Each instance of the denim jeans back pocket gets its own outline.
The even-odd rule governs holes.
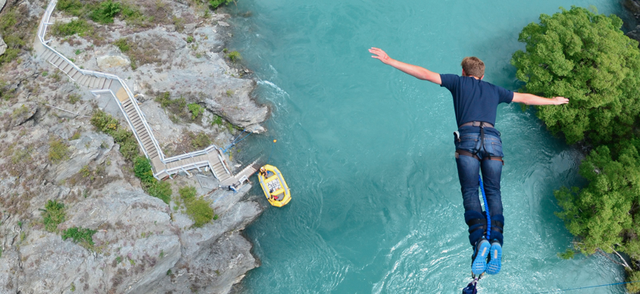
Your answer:
[[[492,136],[485,136],[484,148],[486,153],[490,156],[500,157],[504,157],[503,151],[502,148],[502,143],[500,139]]]
[[[474,153],[480,146],[479,140],[480,140],[479,134],[477,135],[467,134],[463,134],[460,136],[460,140],[455,142],[456,151],[457,150],[466,150],[466,151]]]

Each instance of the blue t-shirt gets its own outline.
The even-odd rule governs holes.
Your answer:
[[[453,74],[441,74],[441,87],[445,87],[452,93],[456,118],[458,126],[468,122],[477,121],[492,123],[495,127],[495,123],[497,112],[497,107],[499,103],[511,103],[514,95],[513,91],[508,90],[484,81],[476,79],[472,77],[460,76]]]

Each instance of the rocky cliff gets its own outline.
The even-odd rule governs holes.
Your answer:
[[[147,194],[133,172],[133,163],[125,159],[111,136],[95,130],[90,121],[95,109],[101,109],[122,120],[123,116],[111,97],[104,95],[95,96],[39,57],[42,49],[31,32],[34,43],[21,51],[17,57],[0,64],[0,92],[2,128],[0,132],[0,285],[0,293],[226,293],[251,269],[260,263],[251,255],[251,245],[240,232],[264,210],[256,197],[249,195],[250,184],[243,185],[238,192],[219,189],[217,180],[209,173],[182,175],[169,180],[174,195],[169,204]],[[242,131],[263,132],[261,124],[268,116],[268,109],[254,101],[250,95],[256,83],[249,78],[251,72],[233,61],[239,56],[230,56],[225,44],[230,35],[227,15],[193,2],[147,1],[119,2],[139,9],[137,22],[126,22],[116,15],[112,24],[87,21],[93,33],[53,36],[50,45],[83,68],[116,74],[128,82],[166,154],[179,154],[197,150],[201,141],[227,146]],[[34,31],[47,3],[35,0],[9,1],[0,15],[0,24],[13,16],[12,30],[23,29],[27,33]],[[194,220],[186,214],[178,192],[181,187],[194,187],[215,212],[213,220],[200,227],[193,227]],[[63,220],[51,229],[47,205],[52,201],[63,205]],[[62,24],[83,18],[56,10],[51,21]],[[67,233],[74,228],[91,230],[90,243]],[[187,104],[198,104],[204,109],[198,116],[188,109]],[[124,42],[132,46],[126,53],[118,45]],[[97,6],[101,1],[82,1]]]

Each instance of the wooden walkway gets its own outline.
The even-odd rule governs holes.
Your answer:
[[[89,88],[94,95],[103,94],[111,94],[118,104],[125,118],[145,155],[151,162],[155,178],[161,180],[181,172],[189,175],[191,170],[206,171],[211,171],[216,178],[220,181],[222,186],[226,186],[241,182],[257,171],[253,164],[249,165],[238,174],[234,176],[230,172],[221,150],[217,146],[213,145],[203,150],[169,158],[165,158],[159,144],[155,138],[152,129],[148,124],[133,95],[124,81],[115,75],[81,69],[67,58],[48,45],[49,41],[45,41],[47,27],[53,23],[49,22],[51,14],[56,5],[57,0],[51,0],[42,18],[38,31],[38,38],[42,46],[41,58],[45,60],[64,73],[73,81],[82,86]]]

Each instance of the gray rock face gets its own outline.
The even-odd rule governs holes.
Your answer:
[[[89,250],[71,241],[63,239],[58,235],[42,231],[32,231],[22,240],[19,249],[11,248],[3,250],[4,262],[0,263],[0,289],[4,292],[19,289],[24,293],[59,293],[74,287],[84,293],[165,293],[169,290],[187,294],[196,289],[205,293],[228,293],[234,283],[240,280],[248,270],[258,267],[259,263],[250,253],[252,244],[238,233],[263,211],[255,201],[239,201],[244,192],[224,196],[230,191],[220,191],[214,194],[218,197],[228,198],[225,211],[222,207],[216,207],[219,219],[201,228],[184,230],[179,224],[190,225],[191,221],[183,217],[173,222],[170,207],[160,200],[135,190],[123,182],[115,182],[105,187],[106,195],[82,201],[67,210],[68,220],[58,226],[60,230],[76,227],[88,228],[98,231],[93,237],[95,245]],[[244,186],[245,193],[251,186]]]
[[[623,7],[624,7],[631,13],[635,16],[636,15],[640,14],[640,3],[636,0],[624,0],[622,1]]]
[[[0,56],[3,55],[7,48],[7,46],[3,39],[1,35],[0,36]],[[0,1],[0,5],[3,6],[4,4],[5,3]],[[1,12],[1,7],[0,10]],[[3,0],[5,1],[7,0]]]
[[[104,155],[113,148],[114,144],[113,138],[103,133],[98,133],[88,132],[81,135],[80,139],[71,140],[69,149],[70,159],[59,164],[52,172],[52,176],[55,180],[55,182],[59,182],[68,178],[79,172],[83,167],[87,166],[92,162],[102,162],[105,160]]]
[[[36,103],[29,102],[19,105],[14,105],[12,113],[12,117],[11,126],[13,127],[21,125],[33,118],[37,111],[38,111],[38,107]]]
[[[71,218],[58,227],[62,230],[73,227],[89,228],[99,231],[93,236],[95,253],[59,236],[49,233],[33,234],[20,249],[23,265],[23,280],[19,282],[24,293],[44,293],[61,292],[72,284],[88,293],[93,292],[134,293],[130,289],[143,288],[166,275],[167,270],[172,267],[180,257],[180,244],[177,230],[172,230],[168,206],[157,198],[149,197],[143,193],[123,189],[114,184],[109,188],[115,192],[96,199],[90,199],[79,203],[68,211]]]
[[[636,23],[640,20],[640,2],[636,0],[623,0],[622,2],[623,6],[635,19]],[[630,38],[640,41],[640,25],[638,25],[632,30],[626,33],[626,35]]]
[[[164,293],[168,291],[183,293],[186,284],[190,292],[194,290],[205,293],[228,293],[231,289],[232,285],[241,280],[246,272],[259,266],[259,262],[251,254],[252,244],[241,235],[237,228],[243,228],[258,217],[264,209],[257,202],[240,200],[250,188],[249,184],[237,193],[219,190],[211,197],[217,200],[225,200],[216,202],[213,206],[217,213],[221,213],[221,217],[211,225],[204,228],[186,231],[180,236],[183,245],[181,258],[177,263],[168,279],[163,280],[150,292],[159,293]]]

